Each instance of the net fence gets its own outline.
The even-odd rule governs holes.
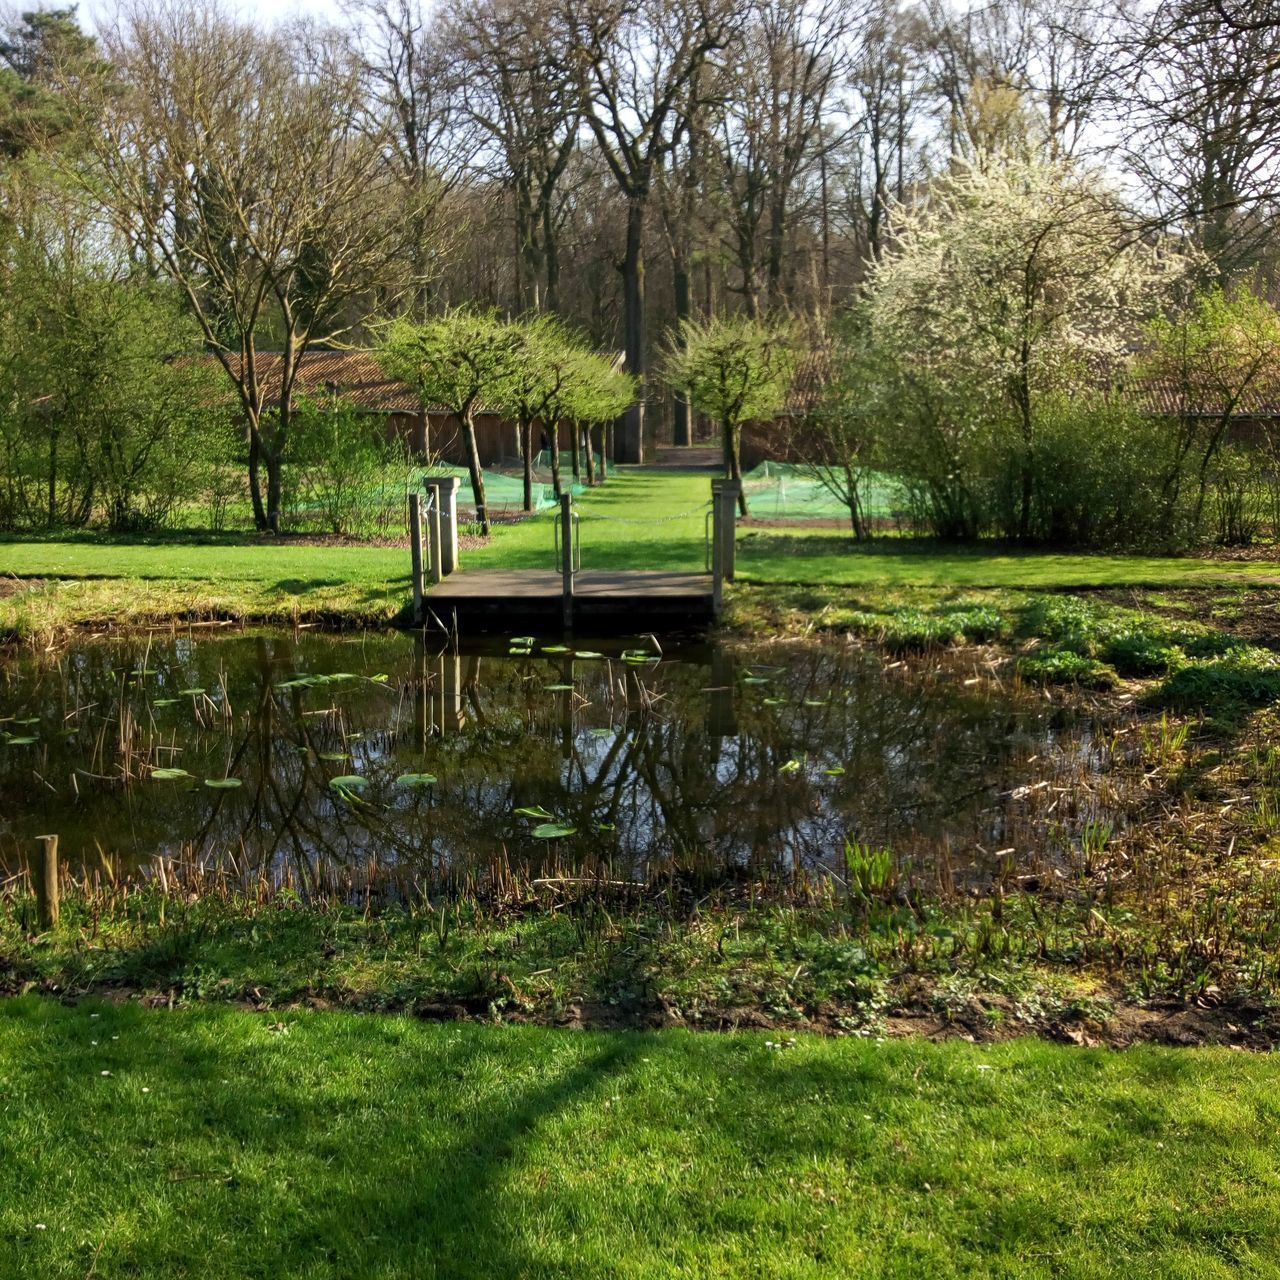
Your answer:
[[[786,520],[833,519],[848,520],[848,508],[842,500],[807,468],[793,464],[764,461],[742,477],[752,516],[756,518]],[[882,472],[863,472],[860,487],[863,513],[866,518],[892,518],[903,509],[904,497],[901,488],[891,477]]]
[[[516,516],[524,511],[524,484],[522,463],[518,460],[505,461],[483,469],[486,499],[491,517]],[[551,508],[556,505],[549,452],[545,451],[535,458],[532,494],[534,512]],[[459,478],[458,508],[473,515],[475,508],[469,473],[467,467],[441,463],[428,468],[425,475]],[[561,454],[561,484],[576,497],[587,491],[585,476],[585,457],[582,461],[583,473],[581,480],[572,480],[572,455],[567,452]]]

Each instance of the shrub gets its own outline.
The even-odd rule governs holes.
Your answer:
[[[1025,680],[1045,684],[1070,684],[1089,689],[1108,689],[1114,687],[1117,680],[1116,673],[1109,667],[1095,659],[1064,649],[1047,649],[1019,657],[1016,664],[1017,674]]]

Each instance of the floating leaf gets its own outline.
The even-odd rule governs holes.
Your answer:
[[[279,683],[275,686],[277,690],[290,690],[300,688],[308,688],[314,686],[317,682],[313,677],[299,677],[288,681]]]
[[[824,771],[826,775],[834,777],[844,776],[845,772],[845,768],[841,765],[837,764],[829,767]]]
[[[522,647],[532,647],[536,642],[536,637],[532,636],[517,636],[510,638],[509,643],[513,647],[517,646]]]
[[[544,690],[550,692],[555,692],[572,691],[574,688],[574,684],[558,683],[544,686]]]
[[[19,746],[30,745],[36,743],[38,739],[34,736],[6,736],[5,741],[7,745],[14,746]]]
[[[368,779],[359,775],[346,775],[332,778],[329,784],[331,788],[337,791],[359,791],[368,786]]]
[[[532,649],[529,647],[514,647],[509,650],[509,656],[527,656],[532,653]]]
[[[537,839],[551,839],[570,836],[576,833],[576,828],[556,822],[546,822],[535,827],[531,834]]]
[[[372,682],[377,683],[388,683],[390,678],[389,674],[383,673],[379,673],[367,678]]]
[[[177,699],[171,698],[163,698],[154,700],[151,704],[153,708],[161,708],[173,705],[177,702]]]
[[[228,790],[240,788],[243,782],[238,778],[232,777],[226,777],[219,779],[205,779],[204,785],[209,788],[217,790]]]
[[[808,698],[804,700],[804,705],[808,707],[824,707],[830,704],[825,700]]]
[[[316,752],[318,759],[333,762],[339,762],[348,760],[352,757],[347,753],[334,751]]]
[[[396,778],[396,785],[404,787],[426,787],[437,783],[437,776],[427,773],[405,773]]]
[[[191,687],[179,690],[179,693],[183,696],[197,696],[205,694],[206,690],[200,687]]]
[[[584,660],[590,660],[601,659],[605,656],[600,652],[580,650],[574,653],[575,659]]]
[[[792,774],[798,772],[802,767],[802,762],[796,759],[792,759],[780,766],[779,772],[785,774]]]
[[[540,806],[531,806],[514,809],[515,815],[539,819],[551,819],[555,816]]]
[[[154,780],[167,781],[179,780],[193,777],[190,773],[184,769],[176,767],[153,768],[150,775]]]
[[[774,697],[768,697],[763,700],[763,704],[767,706],[774,706],[785,705],[786,701],[784,698]]]
[[[616,824],[612,823],[606,823],[602,822],[597,824],[597,830],[604,832],[611,832],[616,831]]]
[[[31,726],[40,724],[40,717],[15,718],[12,722],[16,725],[23,726]]]
[[[610,738],[616,735],[617,730],[611,727],[598,727],[589,729],[590,735],[597,738]]]
[[[750,685],[763,685],[769,683],[768,677],[758,676],[748,676],[744,678],[744,683]]]
[[[559,644],[553,645],[543,646],[542,652],[546,654],[562,654],[570,652],[569,646]]]

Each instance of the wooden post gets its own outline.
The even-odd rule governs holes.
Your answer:
[[[424,584],[423,577],[423,540],[422,495],[412,492],[409,496],[411,567],[413,602],[413,619],[416,624],[423,619]]]
[[[440,500],[440,489],[434,489],[426,514],[432,583],[440,583],[444,577]]]
[[[434,492],[436,508],[439,512],[441,539],[441,575],[447,576],[454,572],[458,567],[457,494],[460,481],[457,477],[435,477],[429,476],[424,478],[424,484]]]
[[[58,835],[36,836],[35,843],[38,847],[32,859],[31,870],[37,905],[37,917],[42,931],[51,929],[57,925],[60,913],[58,849]]]
[[[721,506],[721,536],[723,540],[723,568],[725,581],[731,582],[735,581],[737,503],[741,488],[741,481],[726,480],[720,483],[723,499]]]
[[[721,481],[712,480],[711,562],[713,593],[713,620],[718,624],[721,620],[723,608],[724,556],[722,532],[722,510],[725,500]]]
[[[561,496],[560,504],[562,567],[562,587],[563,625],[567,631],[572,627],[573,607],[573,561],[572,494],[566,493]]]

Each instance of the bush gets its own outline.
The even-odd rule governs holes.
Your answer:
[[[1219,707],[1235,705],[1260,706],[1280,700],[1280,660],[1269,651],[1246,647],[1215,660],[1189,664],[1172,673],[1159,690],[1158,700],[1166,705],[1187,709],[1209,710]]]
[[[400,534],[404,533],[406,498],[412,476],[421,466],[410,459],[404,442],[387,440],[380,420],[344,402],[323,406],[304,400],[295,409],[286,507],[295,526],[311,525],[335,534],[349,535],[359,533]]]

